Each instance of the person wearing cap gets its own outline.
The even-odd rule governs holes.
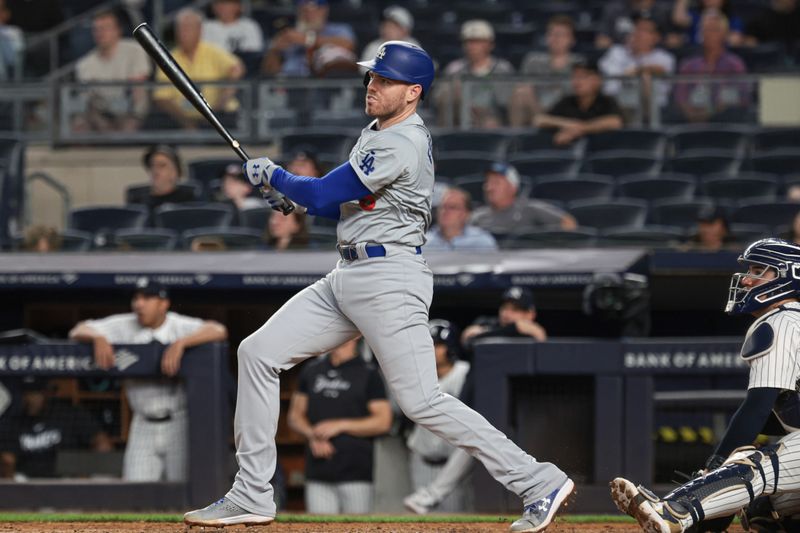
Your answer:
[[[470,76],[482,78],[482,82],[471,86],[469,108],[470,112],[469,123],[472,127],[487,128],[495,128],[503,126],[511,94],[511,86],[494,83],[493,77],[513,74],[516,70],[508,60],[493,55],[495,44],[495,35],[493,27],[488,21],[481,19],[467,20],[462,24],[460,34],[464,56],[449,63],[444,70],[444,75],[451,80],[442,82],[434,92],[438,110],[437,117],[439,125],[446,126],[463,122],[467,117],[460,117],[462,87],[458,78],[462,76]]]
[[[219,201],[233,204],[236,209],[240,211],[245,209],[263,207],[265,202],[259,197],[253,196],[254,191],[249,181],[242,171],[241,165],[236,164],[232,164],[227,166],[223,175],[220,187]]]
[[[485,179],[483,188],[486,205],[476,210],[472,217],[471,223],[498,237],[503,237],[515,232],[545,227],[554,227],[566,230],[574,230],[578,224],[571,215],[555,206],[543,201],[525,198],[520,195],[521,180],[518,171],[512,165],[502,162],[494,162],[485,174]]]
[[[599,49],[606,49],[616,43],[623,43],[633,29],[633,20],[635,16],[644,15],[657,20],[660,26],[665,27],[670,21],[671,10],[670,6],[656,0],[612,0],[603,2],[603,10],[599,26],[600,29],[595,36],[595,47]]]
[[[521,83],[515,86],[509,106],[509,125],[513,127],[531,126],[536,112],[548,108],[561,98],[568,88],[567,80],[574,64],[583,60],[582,56],[573,52],[576,42],[574,20],[567,14],[558,14],[549,19],[545,36],[546,51],[535,50],[527,53],[523,58],[520,70],[521,74],[533,77],[554,78],[563,78],[564,82]]]
[[[698,214],[696,229],[691,241],[695,248],[711,251],[716,251],[721,249],[730,244],[732,240],[730,233],[730,229],[728,220],[723,208],[714,206],[710,206],[701,210]]]
[[[288,172],[298,175],[321,178],[324,174],[321,164],[314,153],[311,147],[303,147],[297,149],[292,155],[287,158],[286,168]]]
[[[107,370],[117,365],[114,344],[146,344],[157,342],[165,346],[160,368],[164,376],[171,378],[177,375],[186,349],[205,343],[227,340],[227,328],[218,322],[186,316],[170,311],[171,302],[166,287],[152,280],[141,278],[137,283],[131,301],[131,312],[80,322],[69,333],[69,339],[93,344],[95,364],[101,369]],[[187,432],[186,395],[183,385],[176,381],[153,379],[125,380],[125,391],[133,415],[123,462],[123,478],[129,481],[185,481],[187,472]]]
[[[233,82],[242,78],[246,72],[244,66],[239,58],[227,51],[213,44],[201,40],[203,17],[201,13],[192,8],[184,8],[178,11],[175,20],[175,31],[177,46],[172,52],[173,57],[193,82],[199,83],[204,81],[215,82],[228,81]],[[206,126],[207,122],[188,100],[168,80],[165,73],[159,69],[156,76],[156,81],[165,85],[158,88],[153,92],[153,100],[156,106],[164,115],[154,118],[154,122],[164,117],[171,120],[160,123],[161,127],[172,127],[176,125],[184,129],[195,129]],[[231,87],[205,86],[201,84],[200,88],[206,100],[223,123],[228,123],[235,119],[235,113],[240,106],[235,96],[236,89]]]
[[[366,45],[362,51],[361,58],[362,61],[368,61],[374,58],[381,44],[387,41],[391,41],[395,40],[404,41],[419,46],[419,42],[411,34],[414,24],[414,20],[412,15],[406,8],[397,5],[393,5],[385,8],[382,13],[379,29],[379,37]]]
[[[150,146],[145,152],[142,159],[143,165],[148,173],[150,184],[149,190],[143,189],[132,189],[127,193],[126,202],[130,204],[138,204],[147,206],[151,211],[164,204],[189,202],[195,200],[194,193],[190,190],[177,187],[182,174],[182,170],[180,156],[174,147],[164,144]]]
[[[453,251],[457,250],[480,251],[492,251],[497,249],[496,239],[487,231],[469,223],[472,212],[472,202],[469,192],[457,187],[448,187],[444,192],[437,208],[437,224],[432,227],[426,235],[427,240],[426,245],[427,250]]]
[[[616,96],[626,103],[626,107],[637,107],[641,105],[644,110],[648,110],[654,83],[658,83],[656,96],[659,108],[667,103],[669,87],[663,83],[654,82],[653,77],[668,75],[674,73],[676,61],[673,55],[659,47],[662,31],[655,19],[644,15],[635,15],[634,20],[634,28],[628,37],[625,45],[620,44],[612,45],[599,60],[599,66],[603,75],[613,77],[639,77],[643,85],[645,104],[640,101],[640,92],[636,87],[624,86],[620,80],[608,80],[605,85],[605,93]]]
[[[241,0],[214,0],[211,8],[216,19],[204,20],[202,26],[202,40],[215,45],[231,53],[242,52],[262,52],[264,47],[264,37],[260,25],[251,18],[242,15],[242,9]]]
[[[290,77],[309,77],[317,75],[315,69],[324,68],[324,60],[332,62],[350,62],[355,67],[355,50],[356,38],[354,32],[349,24],[328,22],[329,6],[327,0],[297,0],[297,21],[295,26],[284,28],[274,36],[263,59],[262,73],[270,76],[279,75]]]
[[[92,19],[92,33],[96,47],[78,60],[75,71],[76,80],[81,83],[102,82],[143,82],[148,80],[152,67],[146,53],[132,38],[122,38],[123,32],[118,16],[113,10],[104,10],[95,14]],[[85,111],[73,116],[72,127],[76,132],[95,131],[134,131],[138,129],[148,110],[148,97],[144,87],[120,85],[112,87],[96,87],[86,91],[87,107]]]
[[[560,146],[567,145],[586,135],[623,128],[624,123],[622,110],[615,99],[602,93],[602,78],[595,61],[584,61],[573,66],[571,81],[573,94],[565,96],[545,113],[537,114],[534,120],[534,125],[543,129],[554,129],[553,144]]]
[[[501,301],[496,318],[480,318],[472,325],[466,328],[462,336],[462,343],[466,346],[470,346],[478,338],[502,336],[503,337],[530,337],[537,341],[547,341],[547,332],[536,320],[537,314],[533,294],[528,288],[514,286],[504,291],[501,297]]]

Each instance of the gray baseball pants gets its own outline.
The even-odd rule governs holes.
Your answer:
[[[241,343],[238,350],[239,379],[234,428],[239,470],[227,498],[250,512],[265,516],[274,516],[276,512],[270,480],[276,465],[275,435],[280,411],[279,373],[306,359],[326,352],[361,333],[375,354],[391,393],[404,413],[413,421],[480,460],[493,477],[528,504],[550,493],[566,481],[567,475],[551,463],[538,463],[477,413],[455,398],[440,391],[436,374],[433,344],[428,327],[428,313],[433,291],[433,275],[422,256],[409,247],[386,245],[387,256],[340,262],[327,276],[295,295],[260,328]]]

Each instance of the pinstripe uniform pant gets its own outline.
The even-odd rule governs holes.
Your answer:
[[[188,465],[187,453],[188,425],[185,410],[173,413],[170,420],[155,422],[150,421],[138,413],[134,412],[123,462],[123,479],[130,481],[186,481]]]
[[[777,498],[779,505],[782,498],[786,502],[798,500],[792,497],[800,492],[800,431],[786,436],[780,440],[776,453],[778,458],[779,468],[777,486],[775,482],[775,474],[770,458],[764,457],[760,463],[764,473],[764,480],[756,468],[751,483],[754,496],[757,497],[763,494],[772,495],[773,501]],[[728,516],[749,504],[750,498],[748,491],[744,485],[738,484],[709,496],[702,500],[702,507],[707,519]],[[741,459],[745,459],[755,452],[753,450],[733,453],[726,461],[726,465]]]
[[[437,464],[430,464],[423,459],[421,455],[411,452],[410,455],[410,473],[412,485],[415,491],[421,488],[430,486],[435,480],[441,476],[447,463]],[[442,495],[440,500],[435,508],[435,512],[451,513],[464,512],[467,508],[466,496],[467,492],[464,488],[468,485],[463,478],[460,483],[454,486],[446,493]],[[461,451],[457,448],[451,455]],[[469,459],[471,464],[471,458],[467,455]]]
[[[305,488],[306,511],[313,514],[368,514],[372,512],[373,492],[373,483],[360,481],[349,482],[331,483],[311,480],[307,480]]]

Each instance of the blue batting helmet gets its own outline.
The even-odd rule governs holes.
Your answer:
[[[359,65],[386,78],[421,85],[424,97],[428,92],[434,79],[434,64],[427,52],[418,46],[402,41],[387,41],[380,46],[375,58],[369,61],[359,62]],[[365,86],[369,83],[368,73],[364,80]]]
[[[751,243],[738,259],[741,264],[748,266],[754,265],[764,267],[764,271],[757,275],[749,273],[737,273],[732,276],[727,304],[725,310],[729,314],[745,314],[760,310],[780,300],[797,297],[800,286],[800,246],[784,240],[775,238],[767,238]],[[774,272],[775,277],[755,286],[746,287],[742,282],[746,279],[755,280],[762,279],[770,269]]]

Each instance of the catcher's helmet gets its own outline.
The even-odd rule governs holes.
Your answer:
[[[737,273],[732,276],[727,304],[725,310],[729,314],[739,314],[752,313],[783,299],[796,297],[800,288],[800,246],[784,240],[775,238],[767,238],[751,243],[738,259],[740,263],[747,266],[754,265],[765,267],[764,272],[757,276],[749,273]],[[756,286],[747,287],[741,282],[745,279],[761,279],[770,269],[774,271],[775,278]]]
[[[427,52],[418,46],[402,41],[387,41],[380,46],[375,58],[369,61],[358,62],[359,65],[386,78],[397,80],[413,84],[418,84],[422,86],[422,99],[428,93],[434,78],[434,64]],[[369,82],[369,74],[367,73],[364,79],[365,87]]]
[[[450,321],[439,319],[434,319],[429,321],[429,328],[434,344],[444,344],[448,347],[447,355],[449,360],[452,361],[459,359],[461,350],[459,341],[460,333],[458,327]]]

